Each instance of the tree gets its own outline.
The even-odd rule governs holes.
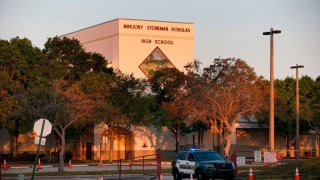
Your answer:
[[[310,130],[308,128],[311,128],[311,129],[317,136],[318,148],[320,148],[320,76],[315,80],[314,80],[308,76],[303,76],[300,80],[300,110],[301,118],[302,122],[306,122],[308,123],[308,127],[305,131],[306,131]]]
[[[0,75],[1,79],[0,84],[0,116],[1,124],[6,128],[7,128],[11,138],[10,142],[10,146],[11,152],[16,159],[18,152],[18,145],[17,141],[19,133],[27,133],[30,129],[30,122],[28,122],[28,119],[14,117],[12,113],[16,105],[14,99],[17,94],[21,93],[28,89],[38,86],[46,84],[47,80],[44,74],[44,70],[45,64],[43,55],[41,53],[40,49],[32,46],[31,41],[25,38],[21,39],[17,37],[10,40],[11,41],[0,40]]]
[[[276,80],[275,83],[275,117],[275,127],[277,131],[278,132],[284,137],[286,142],[287,155],[288,157],[288,152],[293,145],[293,141],[295,136],[295,85],[295,79],[291,78],[292,77],[288,77],[283,80]]]
[[[193,132],[197,132],[198,134],[198,138],[197,143],[198,141],[197,147],[200,148],[203,144],[203,140],[205,131],[209,130],[210,126],[203,120],[199,120],[192,123],[190,128]]]
[[[59,173],[63,172],[65,148],[66,144],[65,137],[67,129],[73,125],[73,124],[88,121],[88,119],[92,119],[91,116],[95,107],[94,101],[86,96],[84,94],[79,88],[79,84],[69,84],[63,80],[53,82],[49,88],[37,88],[30,90],[23,94],[19,96],[20,104],[20,108],[14,113],[18,116],[36,120],[40,118],[44,118],[49,119],[53,126],[53,130],[57,133],[60,141],[59,154]]]
[[[114,131],[116,127],[123,126],[127,124],[127,120],[121,112],[120,109],[114,106],[108,97],[112,95],[107,94],[111,92],[110,88],[113,86],[117,86],[115,83],[116,75],[114,74],[98,73],[94,73],[89,75],[83,80],[82,85],[83,90],[88,96],[94,100],[97,106],[95,110],[96,122],[99,123],[105,123],[108,127],[110,134],[110,148],[109,161],[112,162],[113,160],[113,141]]]
[[[113,85],[109,87],[106,96],[108,102],[112,105],[113,109],[111,118],[115,120],[106,122],[110,128],[111,134],[111,139],[113,140],[113,136],[115,128],[119,127],[123,127],[128,129],[132,126],[143,126],[147,124],[149,117],[149,108],[151,101],[152,97],[150,97],[146,90],[148,84],[146,80],[134,78],[132,74],[130,75],[126,75],[120,72],[118,72]],[[111,141],[110,144],[110,153],[113,149],[113,141]],[[112,153],[110,156],[112,162]]]
[[[102,71],[111,73],[112,69],[106,67],[108,61],[100,55],[96,53],[86,52],[78,40],[74,39],[70,39],[66,37],[60,38],[61,37],[48,38],[48,40],[44,46],[43,53],[46,58],[46,62],[48,65],[48,70],[46,75],[51,79],[63,79],[71,81],[79,80],[85,75],[90,72],[97,72]]]
[[[97,103],[97,107],[95,111],[97,123],[103,123],[108,126],[108,130],[110,137],[110,148],[109,161],[112,162],[113,160],[113,142],[115,131],[120,127],[128,129],[133,125],[145,125],[147,121],[149,105],[153,102],[150,100],[150,96],[146,92],[147,83],[145,80],[139,79],[134,78],[133,75],[126,75],[119,72],[111,74],[104,73],[100,73],[94,73],[86,77],[83,82],[82,87],[83,91],[92,98]]]
[[[212,127],[214,129],[218,130],[221,141],[220,142],[221,152],[228,156],[231,143],[231,134],[235,125],[239,118],[251,115],[258,111],[265,106],[263,99],[262,101],[265,91],[265,84],[262,79],[262,77],[257,77],[253,69],[246,64],[243,60],[239,59],[229,58],[226,59],[216,58],[211,65],[203,69],[203,73],[200,78],[201,78],[202,82],[201,86],[196,85],[193,91],[189,92],[199,91],[197,94],[193,93],[189,97],[195,100],[195,113],[202,119],[207,119]]]
[[[155,123],[160,123],[160,125],[168,128],[174,135],[176,143],[175,146],[177,152],[179,149],[179,143],[181,132],[181,128],[188,115],[188,110],[187,109],[191,107],[187,98],[187,76],[182,72],[174,68],[167,68],[156,71],[151,80],[151,87],[152,91],[156,94],[157,114],[159,115],[162,110],[164,110],[168,113],[163,113],[164,117],[155,119]]]

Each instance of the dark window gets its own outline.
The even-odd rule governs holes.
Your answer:
[[[199,161],[204,161],[208,160],[206,161],[217,160],[223,160],[224,162],[224,158],[216,152],[194,152],[195,155]]]
[[[188,157],[188,160],[191,161],[195,161],[195,158],[193,154],[191,152]]]
[[[186,152],[185,152],[178,158],[181,160],[186,160],[187,158],[188,153]]]

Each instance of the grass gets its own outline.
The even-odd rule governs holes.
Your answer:
[[[253,175],[255,179],[294,179],[295,175],[296,166],[296,162],[293,160],[289,160],[285,164],[273,166],[259,167],[253,167],[253,170],[260,170],[255,172],[254,171]],[[318,159],[303,159],[299,161],[299,173],[302,180],[320,180],[320,158],[316,158]],[[246,178],[248,177],[248,173],[247,171],[243,173],[241,173],[237,176],[240,178]],[[241,167],[240,170],[249,170],[249,167]]]

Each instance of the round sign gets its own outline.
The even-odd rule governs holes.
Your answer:
[[[50,134],[52,129],[52,124],[48,121],[50,120],[44,119],[40,119],[35,122],[33,130],[35,131],[38,136],[40,136],[41,132],[41,130],[43,122],[45,122],[43,130],[42,137],[45,137]]]

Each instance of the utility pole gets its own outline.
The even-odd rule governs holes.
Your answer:
[[[274,56],[273,38],[273,34],[278,34],[282,32],[279,30],[274,30],[271,27],[270,32],[263,32],[263,35],[270,35],[270,106],[269,125],[269,149],[270,151],[274,151]]]
[[[296,148],[295,154],[296,158],[296,162],[298,162],[300,154],[300,145],[299,128],[299,78],[298,69],[301,68],[305,68],[303,67],[305,66],[296,64],[296,66],[292,66],[289,68],[294,69],[296,69],[296,143],[295,143],[296,145],[295,150]]]

